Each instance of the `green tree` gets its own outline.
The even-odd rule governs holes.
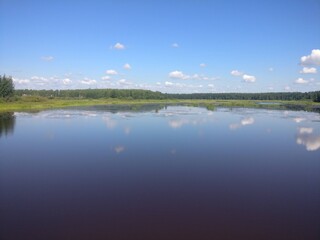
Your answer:
[[[14,90],[14,86],[13,82],[12,77],[7,77],[4,75],[2,76],[0,76],[0,98],[8,98],[12,96],[13,96]]]

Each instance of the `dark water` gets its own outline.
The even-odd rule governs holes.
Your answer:
[[[0,124],[0,240],[30,239],[34,240],[67,239],[267,239],[302,239],[313,240],[320,239],[320,115],[315,113],[249,109],[218,109],[213,112],[203,108],[177,107],[140,109],[138,113],[131,109],[108,109],[98,107],[64,110],[45,111],[38,113],[22,113],[8,114]]]

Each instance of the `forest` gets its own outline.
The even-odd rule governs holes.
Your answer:
[[[310,100],[316,102],[320,102],[320,91],[306,92],[280,92],[258,93],[203,93],[181,94],[173,94],[163,93],[156,91],[133,89],[89,89],[67,90],[30,90],[27,89],[23,90],[15,90],[15,96],[37,96],[49,98],[62,98],[85,99],[115,98],[118,99],[162,99],[160,100],[169,99],[201,99],[224,100],[293,100]]]

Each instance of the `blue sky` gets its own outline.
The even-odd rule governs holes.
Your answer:
[[[0,0],[0,73],[13,76],[16,88],[47,89],[102,88],[138,88],[156,90],[163,92],[259,92],[282,91],[312,91],[320,89],[320,4],[319,0],[290,1],[284,0],[255,1],[243,0],[177,0],[147,1],[123,0],[89,1],[61,0],[52,1],[38,0]]]

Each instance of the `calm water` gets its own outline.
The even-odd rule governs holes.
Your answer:
[[[120,109],[99,107],[46,111],[35,113],[22,113],[8,114],[0,119],[0,240],[30,239],[35,240],[52,239],[193,239],[282,239],[320,239],[320,113],[248,109],[218,109],[214,111],[198,108],[173,106],[161,109],[150,106],[138,112],[124,107]]]

